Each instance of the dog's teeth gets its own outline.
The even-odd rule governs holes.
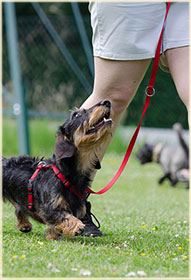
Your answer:
[[[112,121],[112,119],[108,119],[104,118],[104,122],[108,122]]]

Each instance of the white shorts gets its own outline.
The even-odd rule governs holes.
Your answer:
[[[115,60],[134,60],[145,59],[154,57],[156,48],[159,38],[163,23],[166,10],[166,2],[92,2],[89,4],[89,8],[91,15],[91,23],[93,31],[93,36],[92,40],[93,44],[93,50],[94,56]],[[162,52],[168,49],[185,46],[189,45],[189,2],[173,2],[170,7],[164,31],[162,46]]]

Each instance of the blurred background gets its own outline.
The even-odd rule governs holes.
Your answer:
[[[21,3],[16,3],[3,3],[3,155],[10,156],[21,154],[44,155],[51,156],[53,148],[57,127],[64,122],[70,110],[81,105],[92,91],[94,74],[93,67],[93,60],[91,40],[91,25],[87,2],[79,3],[69,2],[65,3],[57,2],[41,3],[43,2]],[[164,140],[172,139],[174,134],[170,133],[172,125],[176,122],[180,122],[184,129],[188,129],[186,109],[179,98],[170,74],[158,70],[155,88],[157,93],[153,98],[143,121],[139,141],[143,141],[147,137],[154,136],[153,142],[165,135]],[[129,107],[116,134],[114,141],[110,148],[118,152],[124,152],[130,136],[140,120],[145,100],[144,90],[148,83],[152,67],[152,63],[140,86],[135,98]]]

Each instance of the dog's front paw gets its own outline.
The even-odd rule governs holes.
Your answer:
[[[85,225],[78,219],[72,215],[69,214],[64,220],[63,222],[55,227],[56,229],[57,230],[61,232],[65,235],[69,237],[72,237],[81,234],[83,232]]]
[[[82,223],[80,224],[83,224],[79,226],[77,231],[75,232],[75,236],[82,235],[83,235],[85,225]]]
[[[32,224],[31,223],[27,223],[21,224],[19,223],[16,225],[19,230],[24,233],[27,233],[31,231],[32,229]]]

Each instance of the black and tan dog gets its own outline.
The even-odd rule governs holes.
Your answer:
[[[179,141],[178,145],[167,145],[160,143],[155,145],[146,143],[139,151],[136,156],[139,160],[141,164],[152,162],[156,162],[160,164],[165,174],[159,179],[158,184],[162,184],[166,178],[170,180],[172,186],[176,185],[178,181],[184,181],[179,178],[180,176],[178,175],[181,170],[189,168],[189,150],[188,146],[183,137],[183,133],[181,124],[177,123],[173,125],[174,132],[176,131]],[[187,182],[188,184],[188,179]]]
[[[13,157],[9,159],[3,157],[3,197],[8,200],[14,205],[16,216],[18,220],[17,227],[21,232],[28,232],[32,230],[32,225],[29,221],[29,217],[37,218],[48,226],[47,235],[47,239],[59,239],[63,234],[70,237],[82,233],[84,226],[80,219],[84,216],[86,211],[85,204],[86,187],[90,185],[92,171],[101,167],[96,153],[111,135],[112,120],[110,118],[111,105],[109,101],[102,101],[88,110],[82,109],[78,109],[73,112],[68,120],[58,129],[53,157],[40,163],[40,170],[36,176],[34,174],[39,166],[39,160],[28,156]],[[61,171],[61,175],[66,179],[64,183],[57,177],[59,172],[53,171],[53,166]],[[32,193],[29,194],[28,187],[31,176],[34,177],[32,181]],[[28,199],[31,194],[33,199],[32,212],[29,208],[29,203]],[[66,181],[72,188],[66,186]]]

